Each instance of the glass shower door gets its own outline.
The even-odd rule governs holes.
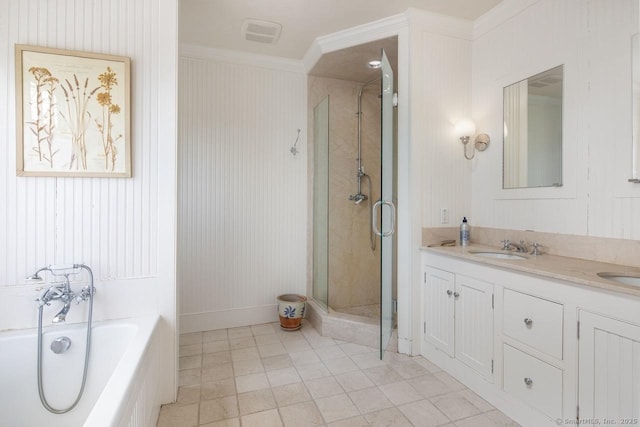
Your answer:
[[[381,58],[382,64],[381,70],[382,74],[381,85],[382,100],[381,127],[381,198],[373,207],[375,217],[379,211],[381,218],[381,230],[375,230],[381,239],[380,276],[381,295],[380,328],[380,354],[381,360],[389,343],[393,329],[393,293],[392,288],[394,272],[394,265],[393,261],[395,222],[394,187],[394,152],[393,148],[394,140],[393,118],[394,98],[394,79],[393,70],[383,49]],[[373,221],[373,228],[377,227],[377,221]]]

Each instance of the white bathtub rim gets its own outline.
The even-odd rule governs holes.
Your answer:
[[[85,420],[84,426],[99,427],[109,427],[118,425],[130,397],[134,391],[135,380],[151,344],[151,339],[159,323],[160,316],[156,314],[131,318],[114,320],[114,322],[122,322],[133,321],[138,328],[129,346],[118,363],[98,398],[96,403]]]

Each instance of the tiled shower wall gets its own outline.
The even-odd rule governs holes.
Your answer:
[[[228,53],[186,46],[181,48],[180,70],[179,163],[179,214],[178,236],[181,331],[189,332],[260,323],[277,320],[276,296],[285,293],[306,294],[306,220],[307,216],[306,77],[301,65],[255,57],[228,57]],[[296,146],[300,153],[293,155],[291,151],[299,131],[301,136]]]
[[[336,309],[380,303],[379,276],[380,248],[377,236],[375,252],[371,250],[369,240],[370,216],[369,200],[375,201],[380,198],[380,116],[379,84],[375,83],[365,88],[362,98],[362,164],[366,174],[371,177],[373,194],[369,194],[367,179],[362,180],[362,191],[370,199],[356,205],[348,198],[357,192],[357,95],[362,84],[350,81],[309,76],[309,107],[311,111],[324,97],[329,96],[329,248],[328,301],[331,308]]]

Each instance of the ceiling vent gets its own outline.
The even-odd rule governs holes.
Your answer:
[[[253,19],[246,19],[243,24],[242,29],[242,35],[245,40],[269,44],[275,44],[278,40],[281,33],[282,25],[277,23]]]

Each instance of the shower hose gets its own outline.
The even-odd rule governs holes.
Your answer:
[[[81,399],[85,387],[89,361],[92,326],[92,315],[94,288],[93,274],[90,268],[85,265],[81,264],[77,267],[87,270],[90,277],[89,294],[89,308],[87,326],[86,342],[84,364],[82,382],[79,392],[74,402],[68,407],[64,409],[57,409],[52,407],[48,402],[44,393],[43,387],[42,372],[42,328],[43,306],[39,306],[38,319],[38,337],[37,346],[38,344],[37,371],[38,387],[39,395],[42,405],[50,412],[56,414],[63,414],[68,412],[75,408]]]

